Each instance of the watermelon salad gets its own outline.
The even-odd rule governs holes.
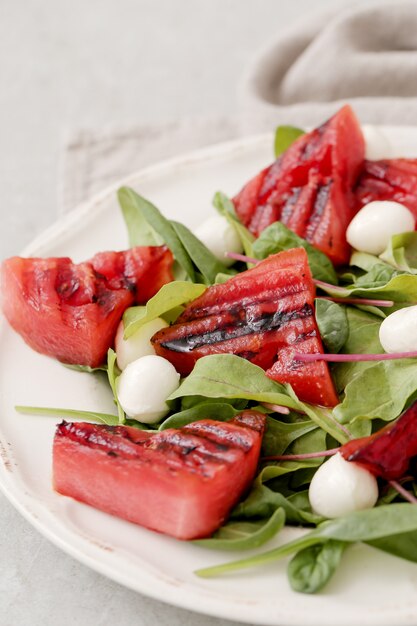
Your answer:
[[[204,548],[228,551],[257,549],[277,535],[285,524],[302,527],[307,531],[295,541],[196,572],[201,577],[218,576],[291,556],[287,572],[292,589],[309,594],[321,589],[337,569],[348,546],[358,541],[417,563],[417,231],[417,159],[391,159],[388,150],[377,160],[369,158],[372,136],[381,135],[379,145],[389,145],[376,127],[364,133],[350,106],[345,106],[323,125],[308,132],[290,126],[276,129],[274,162],[250,179],[232,199],[217,191],[213,203],[218,213],[193,232],[181,223],[166,219],[153,204],[129,188],[120,188],[118,196],[132,246],[124,252],[101,252],[79,265],[66,258],[11,258],[1,264],[2,308],[9,323],[32,348],[92,376],[106,376],[114,397],[114,415],[45,407],[16,407],[19,412],[60,416],[53,444],[53,486],[58,493],[180,540],[190,540]]]

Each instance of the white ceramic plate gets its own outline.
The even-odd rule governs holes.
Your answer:
[[[112,517],[54,493],[51,487],[51,446],[56,420],[52,418],[17,415],[13,408],[17,404],[62,407],[112,412],[112,401],[106,387],[96,377],[72,371],[48,358],[31,351],[15,333],[0,318],[0,450],[4,462],[0,466],[0,487],[22,514],[48,538],[67,552],[92,568],[126,586],[162,601],[211,615],[259,624],[290,625],[401,625],[417,623],[417,566],[363,546],[355,546],[346,552],[342,565],[324,592],[314,596],[296,594],[290,590],[286,577],[286,562],[281,562],[219,579],[201,580],[192,573],[195,569],[233,559],[239,555],[209,551],[160,535]],[[132,176],[122,183],[131,185],[161,208],[167,216],[176,218],[193,227],[212,212],[211,199],[217,189],[232,194],[250,177],[272,159],[272,136],[261,136],[218,146],[156,166]],[[116,199],[115,186],[72,213],[51,228],[24,251],[23,255],[67,255],[79,262],[100,250],[124,249],[127,245],[127,237]],[[394,143],[397,155],[412,156],[417,153],[417,128],[387,128],[387,132]],[[300,531],[288,528],[272,544],[285,543]]]

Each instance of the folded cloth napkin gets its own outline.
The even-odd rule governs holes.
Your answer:
[[[350,102],[363,123],[417,124],[417,1],[408,2],[396,1],[382,5],[356,5],[347,10],[309,15],[305,22],[299,22],[259,55],[245,74],[240,90],[240,112],[231,117],[188,119],[157,127],[141,126],[110,131],[86,131],[75,133],[65,150],[61,206],[63,211],[68,210],[124,176],[156,161],[210,144],[248,134],[273,129],[277,124],[288,123],[302,126],[319,124],[332,114],[344,103]]]
[[[317,15],[297,24],[255,58],[244,79],[242,93],[246,107],[252,118],[261,118],[263,123],[276,124],[286,120],[292,123],[317,124],[335,112],[343,103],[350,102],[363,122],[393,124],[417,124],[417,2],[397,2],[387,4],[369,5],[356,5],[348,10]]]

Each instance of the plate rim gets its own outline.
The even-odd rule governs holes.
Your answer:
[[[13,481],[7,467],[8,462],[13,465],[13,455],[9,451],[9,446],[2,431],[0,417],[0,453],[3,461],[0,465],[0,490],[25,519],[43,536],[64,552],[91,569],[125,587],[163,603],[221,619],[240,620],[241,622],[271,625],[278,623],[279,615],[255,620],[250,610],[236,614],[235,603],[225,602],[225,598],[202,588],[197,589],[185,581],[182,594],[178,594],[178,586],[169,582],[169,577],[165,580],[158,579],[158,585],[151,585],[155,580],[150,572],[146,572],[146,579],[135,583],[127,573],[119,571],[101,558],[103,552],[86,537],[78,535],[76,545],[66,539],[65,534],[72,531],[66,529],[60,534],[59,529],[65,525],[60,519],[56,519],[57,527],[48,527],[47,518],[38,517],[30,505],[35,504],[34,508],[44,509],[48,513],[46,505],[22,489],[18,481]],[[58,219],[26,245],[19,256],[29,256],[53,242],[54,238],[76,226],[88,212],[90,218],[100,215],[102,201],[116,193],[119,187],[161,176],[167,171],[185,166],[190,163],[197,164],[223,156],[228,156],[271,140],[272,133],[262,133],[214,144],[167,159],[162,160],[150,166],[133,172],[108,186]],[[386,626],[392,625],[392,619],[400,620],[403,625],[415,623],[409,607],[400,609],[376,616],[373,620],[364,620],[363,624]],[[282,615],[282,620],[289,626],[317,626],[328,623],[321,616],[304,616],[302,623],[300,615]],[[399,129],[403,132],[409,130],[417,135],[417,126],[391,126],[380,126],[394,132]],[[8,326],[0,309],[0,340]],[[339,626],[352,623],[340,621]],[[414,617],[417,618],[417,602]],[[187,592],[189,586],[192,593]]]

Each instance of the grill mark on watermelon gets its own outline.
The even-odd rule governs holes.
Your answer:
[[[302,187],[297,187],[293,189],[291,194],[284,204],[281,213],[280,220],[285,224],[287,223],[291,216],[295,205],[299,199],[301,191],[302,191]]]
[[[194,335],[190,335],[175,339],[161,342],[161,346],[167,349],[177,352],[189,352],[204,345],[211,345],[232,339],[253,334],[265,333],[269,331],[279,329],[291,321],[298,319],[304,319],[313,316],[313,309],[311,305],[307,303],[300,308],[293,311],[287,312],[278,311],[272,314],[264,315],[254,319],[248,318],[242,321],[237,321],[235,325],[231,327],[227,327],[204,333]]]
[[[313,236],[316,229],[319,224],[327,203],[329,199],[330,192],[333,181],[331,180],[326,184],[319,186],[314,204],[313,210],[309,218],[306,230],[305,238],[309,241]]]

